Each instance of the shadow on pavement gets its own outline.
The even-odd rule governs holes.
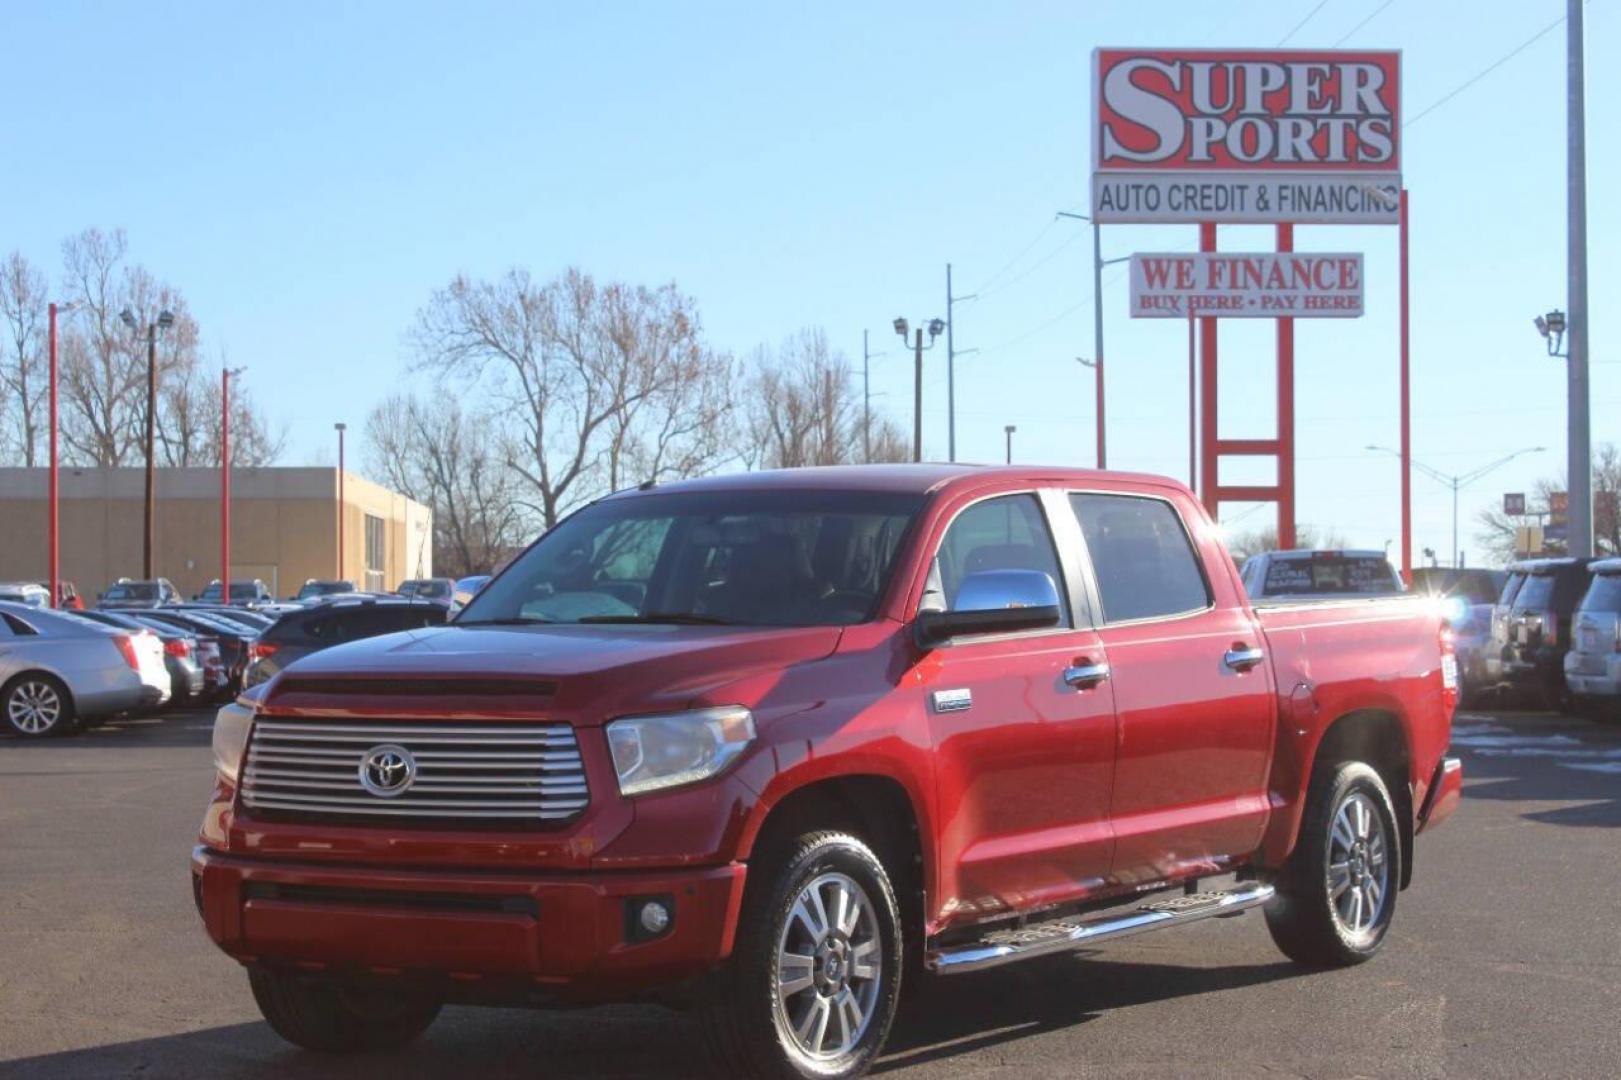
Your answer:
[[[152,748],[210,744],[213,719],[219,705],[190,705],[153,714],[111,718],[97,726],[67,734],[35,738],[19,737],[0,726],[0,753],[113,749]]]
[[[694,1022],[680,1013],[652,1006],[618,1006],[571,1012],[550,1013],[491,1009],[450,1009],[423,1038],[403,1049],[355,1057],[329,1057],[297,1050],[280,1041],[263,1023],[246,1023],[39,1056],[0,1064],[0,1074],[8,1078],[161,1076],[166,1077],[391,1078],[403,1075],[460,1080],[467,1076],[699,1077],[707,1075]],[[984,1048],[1085,1023],[1112,1009],[1270,982],[1302,973],[1287,963],[1214,968],[1108,962],[1061,956],[951,980],[930,980],[904,1003],[878,1072],[949,1059]]]
[[[1453,751],[1464,758],[1465,798],[1537,802],[1556,802],[1570,805],[1526,811],[1523,819],[1546,824],[1585,827],[1621,827],[1621,728],[1551,713],[1471,713],[1460,716],[1454,726]]]

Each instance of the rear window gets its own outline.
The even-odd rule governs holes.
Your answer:
[[[1585,612],[1614,614],[1621,613],[1621,574],[1601,574],[1594,578],[1581,604],[1581,610]]]
[[[1551,607],[1555,584],[1555,577],[1553,573],[1537,573],[1528,576],[1513,600],[1514,607],[1522,609],[1545,610]]]
[[[1263,587],[1263,596],[1394,593],[1398,591],[1395,577],[1388,561],[1382,558],[1338,555],[1322,555],[1309,558],[1273,559],[1269,563]]]
[[[1508,606],[1513,604],[1519,591],[1527,576],[1523,571],[1514,571],[1509,574],[1497,601],[1499,605]]]
[[[147,583],[131,583],[111,586],[104,595],[104,599],[111,600],[152,600],[158,598],[158,589],[155,584]]]

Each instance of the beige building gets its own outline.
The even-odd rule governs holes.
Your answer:
[[[308,579],[338,576],[339,472],[333,468],[234,468],[231,479],[231,577],[236,580],[261,578],[277,597],[292,595]],[[59,477],[60,572],[88,601],[120,576],[141,577],[143,548],[144,469],[62,469]],[[393,590],[403,579],[432,575],[432,522],[429,508],[347,471],[343,475],[343,575],[362,589]],[[170,468],[156,470],[154,570],[189,597],[221,575],[220,472],[213,468]],[[0,581],[47,579],[48,470],[4,467],[0,472]]]

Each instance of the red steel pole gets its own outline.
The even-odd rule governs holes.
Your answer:
[[[230,568],[230,458],[229,425],[230,398],[229,389],[230,369],[224,369],[222,373],[221,471],[221,502],[222,602],[229,606]]]
[[[1278,486],[1277,531],[1279,549],[1288,550],[1296,548],[1294,429],[1294,318],[1278,318],[1277,323],[1277,482]],[[1294,251],[1293,223],[1279,223],[1277,227],[1277,250],[1281,253]]]
[[[58,338],[57,333],[58,305],[53,302],[48,304],[49,430],[48,533],[48,561],[52,608],[61,605],[59,569],[59,485],[58,430]]]
[[[1188,366],[1188,422],[1189,486],[1196,491],[1198,487],[1197,456],[1196,367],[1196,323],[1191,302],[1188,309],[1187,330]]]
[[[1403,187],[1399,199],[1399,263],[1400,407],[1401,493],[1401,543],[1403,580],[1411,584],[1412,571],[1411,438],[1410,422],[1409,249],[1409,212],[1408,191]]]
[[[337,576],[340,581],[344,579],[344,435],[346,425],[339,423],[335,425],[338,432],[338,490],[337,525]]]
[[[1218,427],[1217,386],[1218,353],[1217,344],[1217,319],[1205,315],[1201,320],[1200,366],[1201,430],[1200,446],[1201,468],[1200,494],[1207,511],[1214,517],[1217,513],[1218,464],[1216,447]],[[1216,224],[1200,223],[1200,252],[1216,251]]]

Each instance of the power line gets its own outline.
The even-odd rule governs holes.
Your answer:
[[[1017,275],[993,287],[983,288],[976,294],[979,299],[983,299],[1018,283],[1059,255],[1082,235],[1082,231],[1072,231],[1068,238],[1042,258]]]
[[[1056,220],[1049,220],[1042,230],[1024,247],[1000,269],[973,291],[977,293],[983,293],[995,283],[1037,245],[1056,224]]]
[[[1480,81],[1536,42],[1554,30],[1566,21],[1566,16],[1562,15],[1556,19],[1481,71],[1447,93],[1417,114],[1407,119],[1403,125],[1404,129],[1411,126]]]
[[[1281,47],[1289,41],[1315,17],[1327,4],[1330,0],[1320,0],[1320,2],[1286,34],[1278,41],[1276,47]]]
[[[1385,0],[1369,14],[1333,43],[1332,47],[1338,47],[1362,29],[1393,4],[1396,0]]]

